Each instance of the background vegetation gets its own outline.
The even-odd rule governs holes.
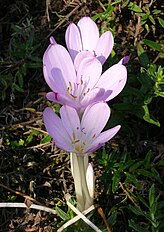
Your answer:
[[[81,0],[47,0],[43,1],[35,0],[7,0],[0,3],[0,130],[1,134],[0,141],[0,202],[24,202],[25,198],[22,194],[30,196],[41,203],[57,210],[56,216],[34,210],[11,209],[5,208],[0,208],[0,231],[55,231],[65,222],[73,217],[73,212],[67,206],[65,202],[64,193],[69,192],[74,198],[74,187],[69,165],[69,154],[52,146],[51,139],[46,133],[42,119],[42,112],[45,107],[53,104],[46,100],[45,94],[49,89],[44,80],[42,72],[42,56],[49,43],[49,36],[53,35],[58,43],[65,45],[64,36],[65,31],[70,22],[76,22],[85,15],[91,16],[99,26],[101,34],[107,30],[112,30],[115,40],[115,45],[111,55],[105,65],[104,69],[117,62],[125,55],[130,55],[130,60],[127,65],[128,73],[128,82],[122,93],[109,103],[112,110],[112,117],[108,125],[110,127],[119,123],[123,126],[120,133],[102,149],[97,152],[91,159],[94,165],[96,177],[96,186],[95,203],[103,209],[108,223],[113,232],[151,232],[160,232],[164,231],[163,168],[164,163],[163,128],[164,114],[162,102],[164,94],[164,77],[162,63],[164,55],[164,48],[163,31],[164,25],[162,0],[138,0],[134,1],[126,0],[91,0],[87,1]],[[90,216],[91,220],[103,231],[108,231],[103,219],[96,210]],[[80,222],[73,227],[69,227],[66,231],[93,231],[82,222]],[[55,109],[59,109],[59,105],[54,105]]]

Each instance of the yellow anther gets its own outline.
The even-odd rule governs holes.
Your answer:
[[[76,99],[78,97],[73,95],[73,94],[70,94],[72,97]]]
[[[72,91],[72,85],[70,81],[69,84],[69,90]]]
[[[76,137],[74,131],[73,134],[73,140],[76,140]]]
[[[95,134],[91,137],[94,138],[96,137],[96,134]]]

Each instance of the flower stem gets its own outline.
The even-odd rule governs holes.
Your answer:
[[[89,154],[81,155],[75,153],[71,153],[71,164],[72,174],[74,179],[75,189],[77,199],[78,209],[81,211],[83,211],[88,208],[93,204],[93,201],[89,194],[89,193],[86,180],[86,160],[87,160],[85,156],[89,156],[87,155]]]

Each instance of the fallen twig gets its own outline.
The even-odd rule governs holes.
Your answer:
[[[24,198],[29,200],[39,205],[43,205],[42,204],[33,198],[25,194],[18,191],[12,189],[2,184],[0,184],[0,187],[2,187],[8,190],[9,191],[21,196],[24,197]]]
[[[104,213],[101,207],[98,207],[97,211],[98,209],[98,212],[102,218],[107,228],[107,232],[112,232],[109,225],[107,221]]]
[[[56,214],[56,211],[48,207],[43,206],[34,204],[32,204],[28,207],[25,203],[19,203],[3,202],[5,203],[0,203],[0,208],[8,208],[6,207],[15,208],[26,208],[35,209],[47,212],[54,214]]]

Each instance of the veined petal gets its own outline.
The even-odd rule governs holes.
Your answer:
[[[82,60],[89,57],[93,58],[94,56],[94,54],[90,51],[82,50],[84,51],[79,52],[76,57],[74,61],[74,64],[75,70],[78,70],[80,63],[81,65]]]
[[[98,28],[96,24],[91,18],[87,17],[82,17],[84,18],[80,19],[77,25],[79,28],[82,41],[82,48],[83,50],[87,50],[94,51],[99,38],[99,32]]]
[[[112,92],[112,93],[106,100],[107,102],[110,98],[111,99],[121,92],[126,82],[127,78],[127,71],[125,66],[120,64],[116,64],[114,65],[106,71],[104,72],[96,85],[96,86],[100,88],[104,88],[106,90],[111,90]]]
[[[59,104],[63,105],[67,105],[72,107],[78,110],[80,110],[80,109],[82,106],[82,104],[78,102],[74,101],[73,97],[72,100],[70,96],[69,98],[67,95],[54,92],[48,92],[46,95],[47,99],[53,102],[59,103]]]
[[[47,72],[46,76],[46,80],[48,84],[51,83],[53,83],[55,86],[55,90],[59,84],[59,86],[62,86],[63,91],[69,86],[69,82],[75,82],[76,78],[76,75],[72,60],[69,54],[66,49],[62,46],[57,44],[53,45],[55,44],[49,46],[44,54],[43,59],[43,64],[46,68],[46,72]],[[50,80],[48,83],[47,78],[51,79]],[[59,83],[56,86],[55,83]]]
[[[123,89],[127,81],[127,76],[125,75],[123,79],[122,79],[117,83],[115,85],[114,84],[112,88],[112,92],[111,95],[104,101],[108,101],[112,99],[118,95]]]
[[[71,143],[66,143],[65,140],[58,139],[60,140],[55,140],[54,142],[57,147],[68,152],[72,152],[73,148]]]
[[[79,117],[76,110],[73,108],[69,106],[65,105],[60,108],[60,113],[62,122],[67,132],[73,140],[77,140],[80,136],[78,135],[81,133],[81,129],[80,129],[81,127]]]
[[[84,86],[85,84],[86,86],[86,92],[90,91],[95,85],[98,81],[101,75],[102,70],[102,66],[100,62],[94,57],[87,57],[82,60],[77,71],[77,81],[79,84],[82,80]]]
[[[61,71],[58,69],[57,68],[55,72],[51,70],[54,70],[52,69],[51,69],[45,66],[43,66],[43,69],[44,77],[46,81],[46,82],[53,91],[56,92],[65,93],[66,91],[66,85],[64,79],[58,76],[61,76]],[[54,75],[55,74],[57,75]]]
[[[55,141],[56,145],[63,149],[63,148],[68,151],[70,150],[70,145],[71,143],[70,138],[62,123],[61,119],[56,115],[50,107],[47,107],[44,111],[43,113],[44,123],[47,131],[50,135]]]
[[[74,60],[76,56],[78,53],[78,52],[82,51],[82,43],[79,30],[77,26],[73,23],[71,23],[68,27],[65,34],[65,39],[67,47],[73,60]]]
[[[81,106],[84,107],[85,107],[91,104],[99,101],[102,100],[105,93],[105,90],[102,88],[96,88],[92,89],[89,93],[87,93],[83,99],[81,101]]]
[[[108,141],[115,136],[116,133],[120,130],[121,126],[119,125],[116,126],[108,130],[103,132],[94,140],[93,141],[88,147],[87,153],[88,152],[93,152],[102,146]]]
[[[105,126],[110,116],[110,109],[107,103],[101,102],[99,102],[97,103],[87,107],[82,117],[81,124],[81,128],[84,128],[83,131],[86,135],[88,139],[88,142],[91,138],[91,140],[95,140],[93,139],[98,136]]]
[[[104,63],[110,54],[113,48],[114,44],[114,39],[112,33],[110,31],[106,31],[108,32],[103,33],[99,39],[97,44],[96,47],[95,52],[98,59],[102,64]]]

